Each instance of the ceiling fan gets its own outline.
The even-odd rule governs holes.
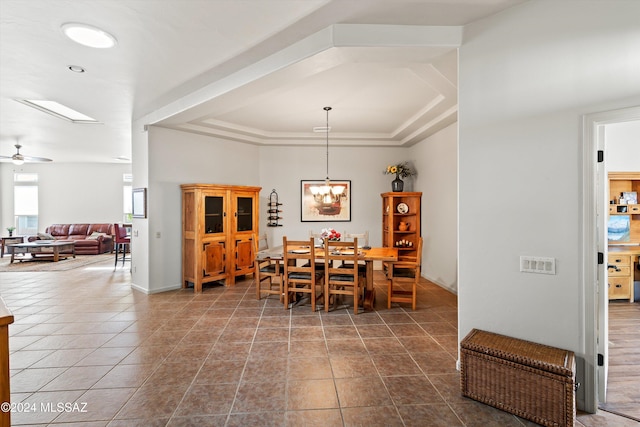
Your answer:
[[[21,165],[26,162],[50,162],[53,160],[46,158],[40,157],[26,156],[20,153],[20,149],[22,147],[20,143],[15,144],[16,149],[16,153],[11,156],[4,156],[0,155],[0,161],[6,160],[10,160],[16,165]]]

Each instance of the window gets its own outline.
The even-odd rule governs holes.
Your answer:
[[[132,223],[132,214],[133,210],[132,207],[132,174],[125,173],[123,176],[123,219],[124,223]]]
[[[37,234],[38,228],[38,173],[14,173],[14,211],[16,231],[18,235],[33,235]]]

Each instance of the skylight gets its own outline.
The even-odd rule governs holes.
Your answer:
[[[75,123],[100,123],[98,120],[74,110],[55,101],[41,100],[27,100],[15,99],[19,102],[55,116]]]

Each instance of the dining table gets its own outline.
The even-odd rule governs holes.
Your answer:
[[[363,308],[368,311],[373,309],[375,298],[375,291],[373,278],[374,274],[374,261],[389,262],[398,262],[398,249],[393,247],[358,247],[358,259],[364,261],[366,268],[366,280],[364,297],[363,302]],[[256,255],[256,260],[264,260],[269,259],[281,261],[284,259],[284,250],[283,246],[277,246],[259,251]],[[316,258],[324,258],[324,248],[316,246],[315,252]]]

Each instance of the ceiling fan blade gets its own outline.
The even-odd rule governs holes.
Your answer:
[[[26,156],[27,155],[23,156],[25,162],[50,162],[53,160],[51,159],[41,157],[27,156]]]
[[[22,156],[24,162],[52,162],[52,159],[44,158],[40,157],[26,156]],[[0,162],[12,161],[14,160],[14,156],[8,156],[0,155]]]
[[[52,159],[42,157],[28,156],[21,154],[20,150],[23,146],[18,143],[15,144],[16,149],[16,153],[11,156],[6,156],[0,155],[0,161],[5,161],[7,160],[12,161],[17,164],[22,164],[18,162],[52,162]]]

